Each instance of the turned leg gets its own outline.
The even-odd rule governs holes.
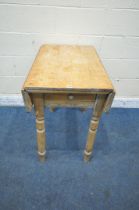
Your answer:
[[[94,143],[97,130],[99,122],[99,120],[103,111],[103,108],[105,103],[106,95],[97,95],[96,101],[94,107],[93,116],[92,116],[89,128],[88,136],[86,146],[84,153],[84,160],[87,161],[89,160],[91,156]]]
[[[45,160],[45,156],[46,152],[45,147],[46,142],[45,133],[45,127],[44,110],[44,106],[43,95],[41,94],[34,94],[33,96],[33,100],[34,106],[36,117],[36,123],[37,139],[38,151],[39,159],[41,160]]]

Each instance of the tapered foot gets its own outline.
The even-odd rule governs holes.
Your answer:
[[[44,156],[40,156],[39,154],[39,161],[42,162],[46,161],[46,157]]]
[[[92,152],[87,152],[85,149],[84,154],[84,161],[86,162],[90,161]]]
[[[39,161],[44,162],[46,159],[46,151],[43,153],[38,152],[38,155]]]

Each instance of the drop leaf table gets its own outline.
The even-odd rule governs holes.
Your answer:
[[[34,106],[36,117],[36,125],[37,137],[38,153],[40,160],[44,160],[46,155],[46,146],[45,127],[44,110],[45,106],[49,106],[53,111],[56,106],[64,107],[78,107],[83,110],[89,107],[93,107],[93,112],[89,128],[87,141],[86,143],[86,147],[84,151],[84,160],[88,161],[90,159],[98,126],[100,117],[103,112],[107,112],[111,107],[112,102],[115,94],[114,88],[104,68],[94,47],[90,46],[66,45],[60,45],[46,44],[41,47],[37,55],[29,73],[25,81],[22,89],[22,93],[26,109],[30,112]]]

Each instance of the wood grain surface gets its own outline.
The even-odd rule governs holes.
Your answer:
[[[113,86],[100,60],[94,47],[88,46],[66,45],[43,45],[40,49],[33,64],[28,76],[24,84],[23,89],[30,90],[43,90],[47,91],[51,90],[64,90],[65,92],[68,90],[75,90],[92,92],[94,91],[109,92],[114,90]]]

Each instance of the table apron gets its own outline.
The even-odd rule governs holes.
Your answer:
[[[72,93],[66,94],[57,94],[53,93],[55,94],[44,94],[44,105],[47,106],[51,106],[68,107],[93,107],[96,97],[96,94],[76,94]]]

